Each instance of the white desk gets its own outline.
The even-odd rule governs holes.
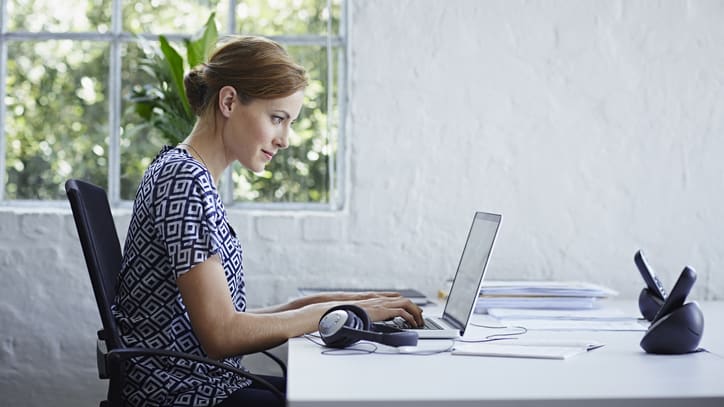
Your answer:
[[[385,405],[414,406],[633,406],[680,406],[695,399],[695,406],[724,406],[724,302],[699,303],[704,313],[705,328],[701,346],[713,352],[682,355],[648,355],[638,345],[644,332],[546,332],[545,337],[558,338],[574,337],[603,341],[606,346],[566,360],[543,360],[451,355],[447,353],[428,356],[414,355],[384,355],[376,354],[333,356],[320,354],[323,349],[303,338],[294,338],[289,343],[287,393],[289,406],[376,406]],[[611,306],[627,311],[635,309],[634,301],[610,301]],[[471,327],[466,337],[477,338],[492,331]]]

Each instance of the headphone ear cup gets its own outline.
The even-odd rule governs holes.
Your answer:
[[[350,304],[342,305],[333,308],[343,309],[353,313],[359,320],[360,326],[354,329],[364,330],[368,330],[372,327],[372,323],[370,318],[364,309],[356,305]]]
[[[349,329],[357,331],[370,329],[371,323],[369,317],[361,307],[350,304],[346,304],[330,308],[320,319],[319,324],[319,332],[322,340],[326,346],[337,348],[344,348],[357,342],[359,339],[348,333]]]

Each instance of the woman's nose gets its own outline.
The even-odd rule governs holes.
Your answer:
[[[283,130],[281,136],[276,138],[275,142],[276,142],[277,147],[281,149],[285,149],[288,148],[289,144],[289,139],[290,133],[294,135],[294,133],[293,129],[289,127],[288,129]]]

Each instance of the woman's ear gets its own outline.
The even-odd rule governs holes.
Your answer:
[[[221,88],[219,92],[219,110],[223,116],[228,118],[233,110],[234,107],[237,100],[237,93],[234,87],[228,85]]]

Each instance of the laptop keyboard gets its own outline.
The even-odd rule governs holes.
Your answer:
[[[437,330],[444,329],[432,320],[423,317],[424,323],[425,323],[423,327],[414,327],[409,324],[404,318],[400,317],[396,317],[390,321],[386,321],[386,324],[399,328],[404,329],[428,329]]]

